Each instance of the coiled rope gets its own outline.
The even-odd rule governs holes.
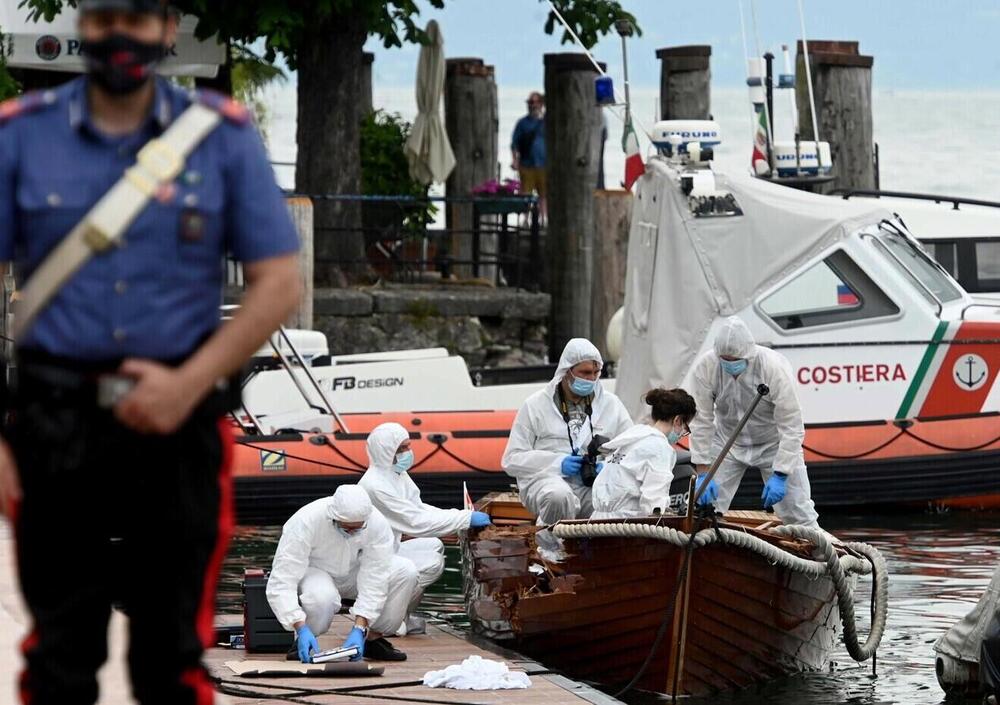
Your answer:
[[[689,544],[698,549],[717,542],[756,553],[773,565],[804,575],[812,580],[828,574],[836,590],[845,646],[853,659],[860,662],[872,658],[883,635],[887,619],[888,575],[886,564],[878,550],[867,544],[856,542],[844,544],[847,548],[864,556],[865,560],[849,555],[838,556],[834,545],[823,531],[803,526],[789,525],[775,527],[772,531],[782,536],[810,541],[815,547],[816,561],[799,557],[750,533],[721,527],[700,530],[692,536],[671,527],[652,524],[618,522],[602,523],[556,524],[550,529],[555,536],[565,539],[608,537],[623,538],[643,538],[664,541],[680,548],[687,548]],[[874,614],[867,639],[860,644],[855,615],[853,590],[849,579],[852,574],[873,575]]]

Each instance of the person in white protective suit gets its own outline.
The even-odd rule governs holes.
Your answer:
[[[758,468],[765,484],[762,500],[764,508],[773,507],[781,522],[818,528],[817,515],[812,499],[802,446],[805,431],[790,364],[780,353],[756,344],[746,324],[737,317],[730,317],[723,323],[714,340],[714,350],[707,352],[696,361],[693,371],[693,393],[698,411],[691,425],[690,444],[693,462],[702,474],[698,484],[757,395],[757,387],[763,382],[771,391],[762,399],[714,476],[718,494],[714,502],[717,511],[727,511],[745,472],[750,467]],[[711,488],[703,495],[702,500],[711,499]]]
[[[670,487],[677,458],[673,445],[689,434],[689,425],[696,413],[694,398],[683,389],[654,389],[645,394],[644,401],[651,407],[649,424],[637,424],[602,446],[606,452],[604,468],[594,482],[592,495],[594,510],[591,519],[650,516],[657,507],[664,512],[670,507]]]
[[[417,572],[412,562],[395,555],[393,533],[388,521],[373,507],[366,491],[357,485],[343,485],[331,497],[321,498],[302,507],[284,524],[266,589],[267,598],[276,617],[285,629],[296,632],[296,643],[288,658],[297,653],[301,661],[308,663],[319,648],[316,637],[327,632],[345,597],[356,599],[350,610],[355,624],[343,646],[357,646],[360,656],[380,660],[405,661],[406,655],[392,646],[382,635],[395,633],[402,622],[417,584]]]
[[[409,604],[405,626],[405,633],[421,633],[426,630],[422,619],[410,614],[418,605],[424,590],[440,577],[444,569],[444,546],[439,537],[487,525],[491,522],[487,513],[470,510],[441,509],[422,502],[420,492],[408,472],[414,461],[409,434],[399,423],[380,424],[368,435],[367,444],[369,466],[359,483],[367,492],[374,506],[388,521],[393,531],[397,555],[410,560],[418,571],[417,589]],[[413,538],[401,542],[403,534]]]
[[[540,524],[548,525],[562,520],[589,517],[592,511],[591,488],[585,485],[580,475],[582,460],[592,437],[597,434],[613,439],[633,424],[623,404],[615,395],[604,390],[599,381],[603,361],[597,348],[588,340],[577,338],[566,343],[553,379],[546,387],[529,396],[517,413],[501,463],[504,472],[516,478],[521,501],[537,518]]]

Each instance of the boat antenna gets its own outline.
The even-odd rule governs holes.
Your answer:
[[[816,146],[817,164],[818,168],[823,169],[822,157],[819,145],[820,141],[820,135],[818,129],[814,94],[806,33],[802,0],[797,0],[798,5],[803,53],[804,62],[806,74],[814,141]]]
[[[766,134],[767,140],[768,161],[772,174],[776,173],[773,150],[773,124],[766,98],[763,103],[763,109],[767,126]],[[755,0],[750,0],[752,21],[755,41],[756,60],[761,61],[763,55],[761,51],[757,20],[756,5]],[[765,86],[765,91],[770,89]]]

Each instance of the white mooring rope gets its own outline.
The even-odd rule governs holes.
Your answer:
[[[845,645],[851,657],[857,661],[865,661],[874,654],[881,639],[886,625],[888,592],[888,575],[885,561],[877,549],[865,543],[855,542],[844,544],[847,548],[863,555],[868,560],[862,560],[850,555],[838,556],[835,547],[824,531],[790,524],[773,528],[778,535],[807,540],[813,543],[818,560],[809,560],[790,553],[752,534],[728,528],[704,528],[693,536],[667,526],[622,522],[616,523],[557,524],[551,528],[552,534],[563,539],[610,537],[621,538],[645,538],[663,541],[684,549],[692,540],[696,549],[718,542],[757,553],[770,563],[813,579],[829,574],[836,589]],[[855,614],[853,590],[849,578],[851,574],[869,575],[873,574],[873,590],[875,601],[875,613],[867,639],[863,645],[859,643]]]

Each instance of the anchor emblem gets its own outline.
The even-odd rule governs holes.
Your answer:
[[[974,391],[982,387],[986,382],[989,372],[987,363],[981,356],[974,354],[969,354],[961,357],[955,362],[953,370],[955,380],[960,389],[967,391]]]

